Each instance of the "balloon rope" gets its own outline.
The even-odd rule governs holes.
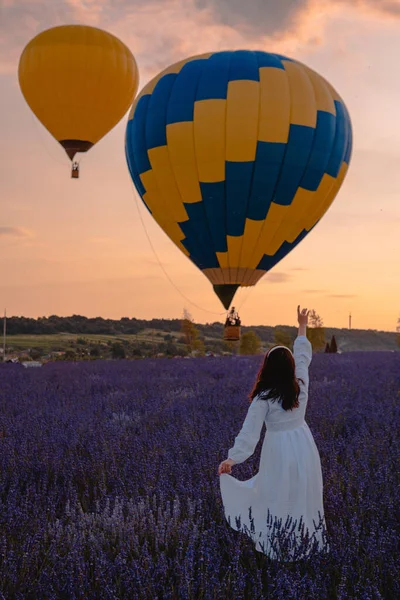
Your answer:
[[[55,157],[49,150],[46,143],[44,141],[41,130],[40,129],[41,125],[39,125],[36,119],[32,113],[30,113],[39,137],[41,143],[49,157],[54,161],[65,166],[69,165],[69,159],[68,162],[65,160],[61,160]]]
[[[160,260],[158,255],[152,242],[147,229],[139,207],[139,201],[138,196],[132,182],[131,182],[136,202],[135,202],[138,214],[150,246],[159,265],[161,269],[164,273],[167,278],[176,291],[188,302],[195,307],[204,312],[211,314],[220,316],[225,315],[225,311],[223,312],[219,312],[211,311],[200,306],[195,303],[186,296],[177,286],[168,274]]]
[[[239,311],[248,300],[255,288],[255,286],[253,285],[250,290],[245,296],[243,300],[240,304],[237,310]]]

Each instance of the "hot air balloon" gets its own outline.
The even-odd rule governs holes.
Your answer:
[[[348,170],[352,146],[352,128],[347,108],[335,89],[321,76],[303,64],[285,56],[263,52],[243,50],[218,52],[191,57],[168,67],[147,84],[136,99],[129,116],[126,133],[126,157],[131,176],[141,199],[160,226],[180,249],[208,278],[224,306],[227,310],[239,286],[252,286],[301,242],[323,216],[336,196]]]
[[[30,41],[22,53],[19,64],[19,83],[23,94],[32,111],[56,140],[62,145],[72,162],[77,152],[86,152],[117,124],[132,104],[138,85],[138,72],[135,60],[131,52],[121,41],[111,34],[96,28],[82,25],[66,25],[49,29],[39,34]],[[75,161],[72,170],[72,177],[79,177],[79,167]]]

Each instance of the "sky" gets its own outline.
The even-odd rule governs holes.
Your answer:
[[[134,53],[140,73],[139,90],[162,69],[188,55],[228,49],[256,49],[285,54],[307,64],[330,81],[345,101],[353,123],[354,147],[349,172],[335,201],[315,229],[254,287],[240,290],[234,298],[245,325],[295,324],[297,304],[317,310],[327,327],[347,327],[351,311],[353,328],[394,331],[400,314],[400,66],[400,0],[183,0],[0,0],[0,311],[6,306],[8,315],[40,316],[81,314],[90,317],[180,318],[185,307],[197,323],[222,320],[224,311],[209,282],[164,234],[141,203],[131,181],[124,154],[124,139],[127,117],[81,159],[81,179],[71,180],[69,161],[63,150],[32,114],[20,91],[17,76],[19,56],[30,39],[41,31],[55,25],[78,23],[100,27],[119,37]]]

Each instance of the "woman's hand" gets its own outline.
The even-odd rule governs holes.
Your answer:
[[[300,326],[305,325],[305,327],[308,323],[308,319],[309,313],[306,308],[301,310],[300,307],[300,305],[298,305],[297,310],[298,322]]]
[[[236,463],[231,459],[229,458],[224,461],[220,463],[218,470],[218,474],[220,475],[224,473],[231,473],[231,467]]]

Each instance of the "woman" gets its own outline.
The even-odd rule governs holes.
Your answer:
[[[309,380],[308,367],[312,358],[312,347],[306,336],[308,312],[297,307],[299,327],[298,336],[294,344],[294,357],[289,349],[283,346],[275,346],[267,354],[250,397],[251,403],[241,430],[228,454],[228,459],[219,464],[220,486],[226,519],[235,530],[242,530],[252,538],[258,551],[263,552],[271,558],[283,560],[294,560],[309,552],[313,546],[321,550],[326,548],[322,477],[320,457],[311,432],[304,418],[307,406]],[[232,466],[245,461],[254,453],[264,421],[267,429],[261,453],[259,472],[252,478],[246,481],[239,481],[230,475]]]

